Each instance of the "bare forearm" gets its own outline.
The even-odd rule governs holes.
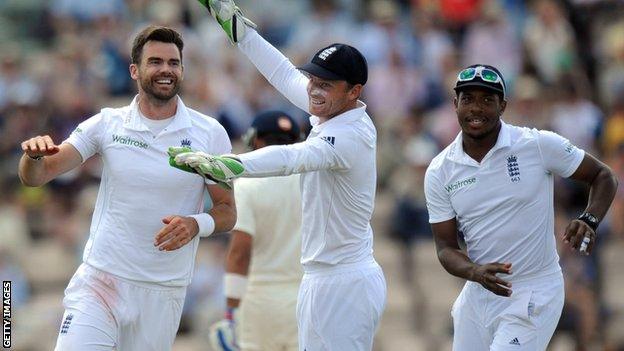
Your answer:
[[[226,232],[230,231],[234,226],[236,222],[236,210],[233,204],[225,203],[217,204],[208,212],[213,218],[215,222],[215,233]]]
[[[618,185],[617,179],[608,167],[603,167],[590,185],[590,189],[588,203],[586,211],[594,215],[600,220],[602,220],[606,214],[615,196]]]
[[[471,261],[469,257],[460,249],[449,248],[438,250],[438,259],[447,272],[455,276],[468,280],[474,280],[474,272],[478,265]]]
[[[48,180],[46,181],[45,158],[40,160],[35,160],[24,154],[21,158],[19,164],[19,168],[18,172],[21,182],[26,186],[36,187],[45,184]]]

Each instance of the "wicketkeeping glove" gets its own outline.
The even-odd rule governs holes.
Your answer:
[[[190,147],[169,147],[168,150],[169,159],[169,163],[171,166],[187,172],[194,173],[199,173],[191,167],[187,165],[184,163],[179,164],[175,162],[175,156],[176,156],[183,153],[189,153],[193,151]]]
[[[214,156],[203,152],[193,151],[187,147],[171,147],[168,149],[169,159],[169,165],[187,172],[196,173],[216,183],[226,189],[232,189],[231,180],[243,173],[244,169],[241,162],[233,155]]]
[[[202,5],[206,7],[226,33],[231,43],[233,44],[237,43],[243,39],[246,33],[247,27],[256,28],[256,24],[244,16],[241,11],[236,5],[233,0],[198,0]]]
[[[241,175],[244,171],[243,163],[234,155],[226,155],[216,156],[204,153],[205,152],[183,152],[175,154],[173,158],[175,165],[186,165],[192,168],[197,173],[217,182],[227,183]],[[176,150],[172,150],[172,154],[176,152]]]

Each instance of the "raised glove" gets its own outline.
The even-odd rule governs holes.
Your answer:
[[[202,5],[206,7],[226,33],[231,43],[234,44],[240,42],[244,37],[246,33],[247,27],[256,28],[256,24],[244,16],[241,11],[236,5],[233,0],[198,0]]]
[[[236,351],[240,350],[237,339],[236,326],[236,321],[235,317],[236,313],[236,309],[229,308],[226,314],[226,318],[215,323],[209,328],[209,340],[213,350],[218,351]]]

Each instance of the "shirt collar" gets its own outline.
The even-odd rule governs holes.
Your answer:
[[[463,143],[462,132],[460,132],[452,143],[447,156],[448,159],[455,162],[464,164],[478,166],[479,163],[466,154],[463,148],[462,141]],[[501,128],[495,145],[488,152],[482,161],[486,160],[489,156],[499,149],[505,148],[511,146],[511,137],[510,126],[501,121]]]
[[[170,125],[167,127],[167,131],[175,131],[192,127],[191,119],[188,110],[179,96],[176,96],[177,104],[176,113]],[[131,130],[140,131],[148,131],[149,129],[143,122],[141,119],[138,103],[138,95],[135,96],[130,105],[130,110],[124,121],[124,127]]]
[[[321,131],[329,125],[336,125],[348,123],[360,119],[364,113],[367,107],[367,105],[358,99],[356,108],[349,110],[326,121],[320,124],[320,117],[312,115],[308,118],[312,127],[312,131],[317,132],[317,133]]]

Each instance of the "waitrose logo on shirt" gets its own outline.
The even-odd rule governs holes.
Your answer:
[[[146,149],[150,146],[148,144],[142,141],[136,140],[131,138],[127,136],[121,136],[114,134],[112,135],[113,139],[113,142],[121,143],[121,144],[142,148]]]
[[[476,183],[476,177],[472,177],[466,179],[460,180],[446,186],[445,187],[446,191],[450,193],[451,192],[459,189],[465,186]]]

